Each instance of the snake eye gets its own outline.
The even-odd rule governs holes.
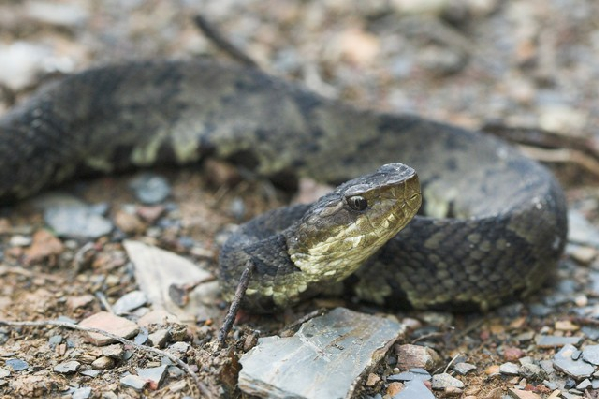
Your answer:
[[[359,195],[353,195],[347,199],[347,202],[350,207],[351,208],[355,210],[361,211],[367,208],[368,204],[366,199],[363,197]]]

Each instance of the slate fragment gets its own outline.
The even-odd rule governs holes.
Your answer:
[[[292,337],[280,338],[276,336],[260,339],[258,345],[240,359],[242,369],[239,374],[239,388],[245,393],[262,397],[327,398],[337,398],[350,397],[361,375],[369,372],[377,363],[399,336],[404,333],[404,327],[398,323],[391,320],[338,308],[323,316],[312,319],[304,324]]]
[[[590,377],[594,371],[594,367],[580,358],[574,360],[571,355],[577,351],[578,351],[574,346],[567,344],[554,356],[554,366],[559,370],[578,380]]]

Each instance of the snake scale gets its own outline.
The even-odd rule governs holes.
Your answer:
[[[302,88],[254,70],[203,60],[187,61],[143,61],[100,67],[66,77],[45,87],[3,115],[0,124],[0,200],[7,204],[82,173],[111,172],[160,163],[194,163],[208,156],[236,161],[261,175],[275,179],[307,176],[335,184],[355,177],[311,206],[298,206],[273,210],[239,228],[221,250],[221,283],[226,295],[230,296],[248,259],[257,267],[250,283],[245,305],[261,311],[288,306],[305,297],[332,289],[340,281],[358,297],[381,304],[409,305],[415,308],[486,309],[535,290],[554,269],[568,235],[564,194],[551,173],[497,138],[411,115],[377,113],[330,100]],[[408,222],[423,202],[419,213]]]

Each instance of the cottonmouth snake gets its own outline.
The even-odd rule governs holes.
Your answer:
[[[230,294],[248,258],[258,266],[249,287],[246,305],[260,310],[286,306],[308,295],[314,295],[350,275],[347,285],[360,297],[377,303],[408,304],[417,308],[489,308],[509,298],[534,291],[554,268],[566,242],[567,222],[565,198],[555,179],[544,167],[530,160],[505,143],[493,137],[410,115],[375,113],[333,101],[257,71],[205,61],[154,61],[102,67],[67,77],[44,88],[0,118],[0,199],[8,203],[86,171],[110,172],[136,166],[173,162],[194,163],[209,155],[237,161],[267,177],[306,176],[337,183],[370,172],[372,178],[348,183],[313,207],[301,206],[273,211],[239,229],[221,251],[221,281],[225,292]],[[390,200],[384,187],[392,187],[404,216],[397,218],[367,216],[380,200],[388,204]],[[395,163],[375,172],[380,165],[400,161],[417,170],[423,193],[423,212],[395,236],[395,232],[418,207],[420,198],[409,168]],[[353,234],[368,235],[368,222],[377,236],[394,235],[383,245],[380,239],[363,239]],[[342,243],[330,238],[349,231],[351,238]],[[363,266],[352,266],[337,258],[345,255]],[[366,214],[366,221],[356,230],[354,222]],[[312,265],[308,255],[323,260]],[[381,232],[388,224],[393,234]],[[382,248],[367,249],[367,242]],[[343,191],[358,193],[353,198]]]

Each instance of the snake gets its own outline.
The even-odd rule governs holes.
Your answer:
[[[385,113],[326,98],[297,84],[245,67],[207,59],[132,61],[101,66],[67,76],[47,84],[0,117],[0,201],[6,205],[77,176],[116,172],[159,164],[194,164],[213,157],[232,162],[275,182],[292,182],[305,176],[338,186],[311,205],[297,205],[271,210],[240,226],[220,249],[220,281],[224,297],[231,298],[241,274],[250,261],[255,267],[242,305],[263,312],[288,307],[312,296],[337,292],[385,306],[406,306],[418,309],[485,310],[534,292],[555,270],[567,239],[567,208],[564,193],[551,172],[499,138],[407,113]]]

